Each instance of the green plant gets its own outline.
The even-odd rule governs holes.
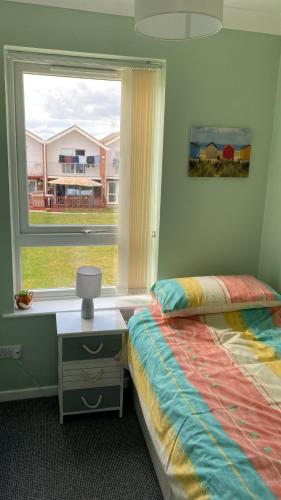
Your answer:
[[[27,296],[31,294],[31,291],[29,289],[25,288],[22,289],[17,292],[18,297],[19,296]]]

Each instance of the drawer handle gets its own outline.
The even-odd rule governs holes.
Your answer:
[[[102,401],[102,395],[100,395],[96,404],[93,405],[89,403],[88,402],[84,396],[81,396],[81,400],[85,407],[89,408],[90,409],[97,409],[100,405]]]
[[[83,349],[89,354],[93,355],[97,354],[101,352],[103,348],[103,344],[102,342],[96,350],[93,350],[90,348],[85,344],[82,345]]]
[[[95,382],[99,380],[102,377],[104,369],[103,371],[102,367],[95,375],[93,375],[84,370],[81,370],[82,376],[84,379],[90,382]]]

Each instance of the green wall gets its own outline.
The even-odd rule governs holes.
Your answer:
[[[259,276],[281,292],[281,200],[280,188],[281,184],[281,151],[280,147],[281,129],[281,64],[280,66],[278,80],[278,87],[276,99],[274,123],[272,138],[272,145],[270,159],[270,164],[268,174],[268,179],[264,217],[264,221],[261,244]]]
[[[167,77],[159,261],[159,277],[189,274],[242,273],[257,274],[267,172],[280,49],[280,38],[271,36],[233,31],[224,31],[213,37],[195,41],[172,43],[153,41],[138,37],[133,31],[133,22],[130,18],[99,15],[83,12],[0,2],[0,44],[52,49],[162,58],[167,60]],[[253,152],[249,179],[196,179],[186,177],[189,132],[192,125],[239,126],[251,127],[253,134]],[[24,347],[25,368],[43,385],[53,385],[57,381],[55,322],[53,317],[0,320],[0,343],[22,343]],[[2,286],[0,300],[2,313],[12,309],[12,278],[5,112],[3,73],[3,51],[1,46],[0,57],[0,156],[1,180],[0,187],[1,249],[0,272]],[[28,374],[24,375],[16,362],[8,360],[0,363],[0,390],[32,386],[33,383]]]

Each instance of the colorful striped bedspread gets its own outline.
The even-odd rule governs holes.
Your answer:
[[[142,404],[143,412],[155,446],[176,498],[205,499],[281,499],[281,308],[245,310],[220,314],[213,314],[188,318],[163,319],[158,305],[138,311],[130,320],[128,351],[130,369]]]

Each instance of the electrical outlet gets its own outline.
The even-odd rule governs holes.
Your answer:
[[[3,346],[5,345],[0,345],[0,359],[20,359],[22,354],[22,345],[9,345]]]

